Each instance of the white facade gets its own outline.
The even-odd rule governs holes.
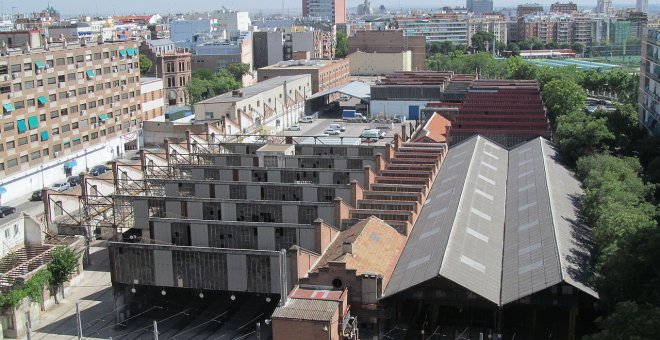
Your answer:
[[[161,108],[164,112],[165,103],[163,95],[163,80],[159,78],[149,78],[143,77],[140,81],[141,85],[140,88],[140,92],[145,98],[152,92],[160,93],[160,95],[155,97],[159,97],[152,100],[143,100],[141,108],[143,112],[145,112],[156,109]]]
[[[410,119],[409,115],[411,107],[417,107],[417,110],[420,110],[426,106],[429,101],[416,101],[394,100],[371,100],[369,109],[372,117],[378,117],[384,115],[389,117],[394,116],[402,116]]]
[[[251,25],[251,21],[248,12],[226,11],[219,11],[212,14],[217,18],[218,22],[218,26],[220,29],[229,30],[248,31]]]
[[[207,34],[216,30],[217,23],[217,19],[203,19],[199,20],[175,20],[170,23],[170,30],[171,40],[175,42],[192,42],[194,34]]]
[[[66,156],[57,157],[53,160],[44,163],[38,166],[25,171],[8,176],[0,179],[0,187],[3,187],[8,191],[2,195],[2,202],[5,202],[24,197],[32,192],[51,185],[56,182],[66,180],[68,175],[64,165],[71,160],[75,161],[76,165],[72,167],[68,173],[73,174],[78,174],[86,171],[96,165],[102,164],[124,154],[124,143],[128,141],[123,136],[119,136],[88,148]]]
[[[387,75],[395,72],[410,71],[412,70],[412,51],[406,51],[398,53],[367,53],[358,51],[349,55],[350,74],[354,76],[366,75],[370,76],[383,75]]]

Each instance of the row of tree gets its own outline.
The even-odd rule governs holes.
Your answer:
[[[215,73],[205,69],[198,69],[193,71],[191,79],[186,85],[186,90],[189,97],[189,101],[191,106],[200,101],[240,88],[242,83],[242,77],[250,73],[250,65],[243,63],[238,63],[229,65]]]
[[[506,51],[510,51],[515,56],[520,55],[520,51],[530,49],[534,50],[547,49],[571,49],[579,54],[583,54],[586,48],[584,44],[580,43],[564,43],[560,44],[553,42],[545,44],[537,37],[529,38],[517,43],[513,42],[506,44],[496,40],[493,33],[482,31],[478,31],[471,37],[470,46],[463,44],[456,44],[450,41],[432,42],[426,44],[427,56],[432,56],[438,53],[447,54],[456,51],[461,51],[465,53],[469,51],[474,52],[481,52],[492,51],[494,41],[495,45],[495,51],[499,53]]]

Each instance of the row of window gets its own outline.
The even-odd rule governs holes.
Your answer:
[[[64,57],[53,59],[49,59],[44,62],[26,63],[22,63],[13,64],[9,66],[5,65],[0,65],[0,75],[8,74],[9,72],[14,73],[24,71],[29,71],[36,69],[43,68],[42,64],[48,67],[71,65],[82,62],[95,60],[108,59],[113,58],[118,56],[122,59],[131,58],[137,55],[137,49],[129,49],[131,53],[127,53],[127,50],[116,50],[105,52],[98,52],[93,54],[79,55],[72,57]]]

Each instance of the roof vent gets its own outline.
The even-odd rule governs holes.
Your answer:
[[[233,90],[232,93],[232,97],[243,97],[243,92],[239,90]]]

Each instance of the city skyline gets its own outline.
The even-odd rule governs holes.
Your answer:
[[[137,13],[168,13],[198,11],[205,11],[226,8],[245,11],[256,12],[260,11],[269,12],[277,11],[282,8],[282,1],[272,1],[272,7],[258,7],[263,2],[256,0],[250,0],[238,1],[232,0],[219,3],[211,0],[201,0],[196,2],[194,7],[189,7],[185,4],[169,0],[161,2],[158,6],[154,7],[152,2],[141,0],[117,0],[111,3],[90,2],[82,0],[54,1],[29,0],[18,4],[7,3],[3,1],[0,10],[5,15],[13,13],[29,13],[45,9],[49,3],[63,15],[76,15],[80,14],[93,15],[103,15]],[[466,6],[465,1],[453,0],[441,3],[431,0],[416,0],[412,5],[409,1],[391,0],[381,0],[372,2],[372,7],[376,8],[383,4],[389,9],[408,8],[439,8],[445,6]],[[285,11],[300,11],[303,3],[299,0],[284,0]],[[497,0],[493,2],[495,8],[512,7],[529,2],[522,0],[514,3],[501,0]],[[596,1],[586,0],[572,1],[583,8],[596,7]],[[635,7],[635,1],[613,1],[614,7]],[[363,3],[363,0],[347,0],[347,7],[352,9]],[[551,0],[534,1],[548,7],[556,1]]]

